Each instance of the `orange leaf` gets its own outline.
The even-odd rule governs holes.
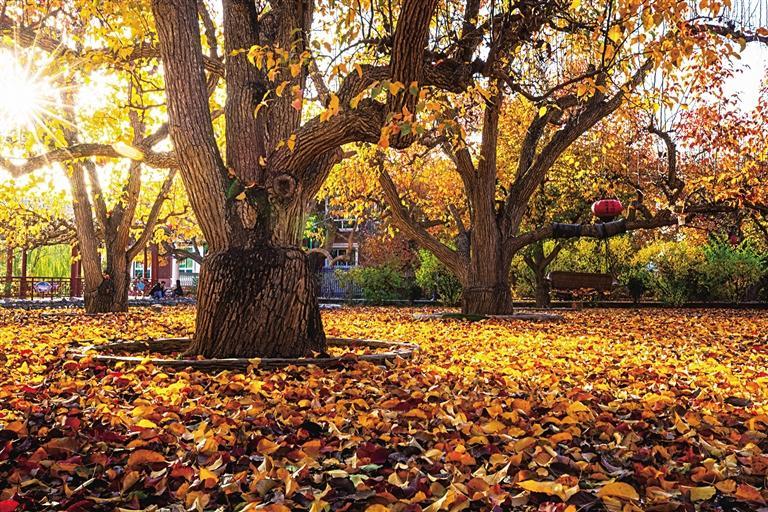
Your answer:
[[[601,498],[610,496],[634,500],[639,500],[639,495],[635,489],[631,485],[620,482],[613,482],[601,487],[597,494]]]
[[[156,463],[166,462],[164,456],[158,452],[146,449],[140,449],[133,452],[129,457],[127,463],[127,468],[133,468]]]

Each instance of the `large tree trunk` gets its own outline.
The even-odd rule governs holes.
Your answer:
[[[107,266],[102,275],[98,262],[87,265],[87,272],[99,271],[99,285],[86,290],[84,294],[86,314],[115,312],[125,312],[128,308],[128,298],[130,283],[130,276],[128,270],[129,265],[125,251],[116,251],[107,249]]]
[[[462,294],[462,313],[470,315],[505,315],[513,313],[513,304],[508,280],[507,279],[494,283],[473,283],[471,287],[465,288]]]
[[[505,315],[513,313],[513,306],[509,278],[511,258],[504,257],[502,233],[494,220],[490,222],[476,222],[470,236],[470,249],[469,268],[462,296],[462,313],[467,314]],[[482,218],[493,219],[493,203],[491,199],[493,190],[491,180],[486,180],[486,191],[475,200],[474,219]]]
[[[234,248],[207,254],[202,266],[197,299],[197,325],[193,343],[188,352],[211,358],[246,357],[297,357],[325,351],[325,339],[317,298],[317,285],[310,270],[306,256],[298,247],[282,248],[263,245],[252,249]]]

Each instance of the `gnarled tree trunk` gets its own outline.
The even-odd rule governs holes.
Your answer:
[[[305,255],[299,250],[304,224],[304,211],[341,155],[341,145],[356,141],[378,142],[387,115],[415,109],[414,95],[391,96],[385,105],[365,99],[354,110],[346,106],[370,82],[353,72],[337,96],[340,111],[330,116],[320,115],[302,125],[301,109],[290,94],[269,94],[279,83],[265,67],[249,62],[248,48],[278,48],[290,54],[290,64],[284,63],[280,76],[291,84],[287,90],[305,91],[309,68],[303,62],[311,32],[314,1],[286,0],[270,2],[271,9],[261,14],[251,0],[223,0],[224,69],[227,93],[224,109],[226,154],[222,154],[212,124],[198,20],[198,3],[194,0],[152,0],[163,66],[171,134],[187,194],[210,250],[203,263],[199,285],[197,327],[190,353],[213,357],[269,357],[310,355],[312,351],[324,351],[325,343],[317,299],[317,289]],[[430,21],[438,0],[405,0],[393,39],[391,63],[382,71],[394,81],[404,84],[423,83],[424,57]],[[403,146],[412,142],[405,137],[392,141]]]
[[[188,352],[211,358],[244,357],[296,357],[324,351],[325,341],[317,298],[317,286],[304,252],[295,247],[276,247],[269,245],[261,245],[254,248],[231,248],[208,254],[202,266],[197,297],[198,304],[197,325],[193,343]]]
[[[87,313],[125,312],[128,308],[128,298],[130,285],[129,264],[127,252],[107,246],[106,257],[107,262],[106,267],[101,276],[101,281],[96,287],[85,294],[85,305]],[[89,265],[90,269],[94,265]]]
[[[501,232],[494,223],[489,223],[481,229],[472,230],[470,241],[470,250],[469,269],[466,282],[462,296],[462,313],[467,314],[504,315],[513,313],[513,305],[509,280],[510,264],[508,259],[503,257]],[[476,208],[475,216],[480,217],[483,212],[481,208]],[[487,208],[492,208],[492,204]]]

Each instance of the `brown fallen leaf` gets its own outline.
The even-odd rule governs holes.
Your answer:
[[[166,462],[164,456],[158,452],[146,449],[140,449],[135,451],[128,457],[127,466],[129,469],[157,463],[162,463]]]

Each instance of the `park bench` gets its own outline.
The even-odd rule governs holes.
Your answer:
[[[612,291],[617,284],[611,274],[603,273],[574,272],[560,271],[553,271],[548,274],[547,278],[549,281],[551,290],[558,292],[567,292],[571,293],[581,290],[589,290],[597,292],[601,294]]]

